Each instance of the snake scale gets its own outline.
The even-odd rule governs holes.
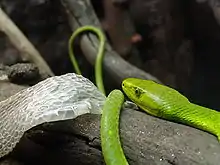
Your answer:
[[[43,123],[48,122],[63,120],[72,119],[82,114],[89,113],[100,114],[104,102],[106,97],[102,94],[92,82],[80,75],[69,73],[64,75],[52,77],[40,82],[33,86],[23,90],[13,95],[7,99],[0,102],[0,158],[6,155],[13,150],[13,149],[19,141],[22,136],[24,132],[35,126]]]

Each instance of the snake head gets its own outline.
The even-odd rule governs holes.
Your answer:
[[[134,102],[142,109],[146,111],[150,114],[156,116],[163,116],[164,110],[168,111],[174,102],[182,100],[188,102],[188,99],[175,90],[166,86],[162,85],[150,80],[146,80],[135,78],[126,78],[122,83],[122,88],[124,92],[128,97],[128,98]]]

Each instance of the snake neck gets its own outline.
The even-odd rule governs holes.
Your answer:
[[[189,102],[188,104],[184,103],[185,104],[175,104],[168,106],[164,106],[167,107],[171,107],[173,108],[165,109],[163,111],[163,118],[167,119],[180,123],[191,126],[210,133],[216,135],[220,140],[220,113],[214,110],[204,107],[194,104]]]

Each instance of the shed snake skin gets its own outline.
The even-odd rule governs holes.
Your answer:
[[[0,102],[0,158],[6,155],[11,152],[25,132],[26,131],[33,127],[43,123],[48,122],[71,119],[75,118],[80,115],[87,113],[101,114],[101,110],[106,98],[97,88],[91,81],[84,77],[80,75],[73,73],[69,73],[64,75],[51,77],[33,86],[23,90],[13,95],[7,99]]]

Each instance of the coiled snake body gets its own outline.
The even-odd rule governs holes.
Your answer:
[[[60,76],[51,77],[33,86],[23,90],[5,100],[0,102],[0,158],[6,155],[13,150],[13,149],[19,141],[25,131],[37,125],[41,124],[45,122],[50,122],[54,121],[72,119],[82,114],[89,113],[100,114],[102,106],[105,100],[105,96],[100,92],[94,84],[87,79],[82,76],[73,73],[70,73]]]

